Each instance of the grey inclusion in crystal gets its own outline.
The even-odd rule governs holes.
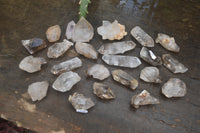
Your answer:
[[[64,42],[56,43],[48,48],[47,56],[50,58],[57,58],[63,55],[73,44],[73,43],[65,39],[62,41]]]
[[[149,92],[145,90],[144,89],[141,93],[136,95],[132,97],[131,104],[134,108],[139,108],[140,105],[144,105],[155,104],[159,104],[160,103],[158,99],[152,96],[151,96]]]
[[[148,63],[154,66],[157,66],[162,64],[162,62],[161,57],[157,56],[150,50],[145,47],[143,47],[140,52],[140,58],[141,58]]]
[[[72,87],[81,80],[80,76],[76,73],[71,71],[63,73],[54,81],[54,82],[52,86],[55,90],[62,92],[65,92],[71,90]]]
[[[43,99],[46,95],[48,89],[49,83],[47,81],[43,81],[41,82],[37,82],[33,83],[30,85],[29,85],[28,89],[28,93],[30,96],[32,100],[33,101],[37,101],[37,100],[39,101]]]
[[[114,99],[116,97],[114,93],[110,87],[106,85],[101,83],[95,82],[93,85],[93,93],[97,96],[102,99]]]
[[[184,73],[189,69],[186,67],[176,59],[169,54],[163,54],[162,57],[163,61],[163,65],[167,68],[172,72],[175,73]]]
[[[72,39],[73,34],[75,26],[76,25],[74,21],[73,20],[69,22],[67,26],[66,32],[65,36],[66,34],[67,39]]]
[[[154,41],[151,36],[150,36],[145,32],[144,32],[143,28],[142,30],[139,26],[134,27],[131,31],[131,35],[143,46],[150,47],[154,47]]]
[[[157,42],[155,43],[159,43],[166,49],[173,52],[179,52],[180,51],[180,47],[176,44],[174,37],[171,37],[167,35],[162,33],[158,33],[158,36],[155,41]]]
[[[132,89],[133,90],[135,90],[138,86],[138,81],[124,71],[119,69],[117,70],[113,70],[112,73],[113,79],[118,82]]]
[[[43,39],[37,38],[32,38],[34,39],[24,40],[21,41],[23,46],[25,47],[30,54],[33,54],[38,51],[42,49],[46,48],[46,43]]]
[[[76,92],[72,95],[70,95],[68,99],[69,101],[75,109],[77,111],[75,112],[84,113],[88,113],[88,109],[94,106],[95,105],[93,101],[90,99],[92,98],[88,98],[83,95],[84,94],[80,94]]]
[[[47,63],[45,59],[41,57],[38,57],[28,56],[26,57],[20,62],[19,67],[20,69],[30,73],[36,72],[41,70],[41,66],[42,64],[46,64]]]
[[[109,77],[110,76],[110,72],[109,71],[104,65],[96,64],[92,66],[87,70],[87,75],[91,76],[96,79],[103,80]]]
[[[159,69],[155,67],[146,67],[143,69],[142,70],[140,74],[140,79],[141,79],[147,82],[156,83],[161,83],[162,82],[160,77],[159,74]]]
[[[182,97],[186,95],[186,86],[184,82],[177,78],[171,78],[163,85],[162,89],[162,93],[168,98],[175,97]]]
[[[93,59],[97,59],[98,57],[98,53],[94,48],[93,46],[87,43],[82,43],[78,42],[77,44],[76,42],[75,48],[77,52],[78,53],[88,58]]]
[[[122,54],[126,52],[127,51],[129,51],[135,48],[136,44],[132,41],[122,41],[120,42],[108,43],[101,46],[98,51],[100,54]]]
[[[92,39],[94,34],[94,30],[91,24],[83,17],[81,17],[77,24],[75,26],[74,31],[72,35],[72,40],[75,42],[88,42]]]
[[[74,57],[76,58],[73,58],[69,60],[65,61],[53,66],[51,70],[51,73],[54,74],[59,74],[64,72],[73,70],[82,66],[82,62],[78,57]]]
[[[138,57],[130,56],[114,55],[103,55],[102,57],[103,61],[109,65],[118,66],[122,67],[135,68],[139,66],[140,64],[141,66],[141,62],[139,58]]]

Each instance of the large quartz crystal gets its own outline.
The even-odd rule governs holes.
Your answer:
[[[64,39],[63,42],[57,43],[56,43],[48,48],[47,56],[50,58],[57,58],[63,55],[73,44],[74,43],[67,41],[69,40]]]
[[[140,64],[141,66],[141,62],[139,58],[138,57],[130,56],[114,55],[103,55],[102,57],[103,61],[109,65],[118,66],[122,67],[135,68],[139,66]]]
[[[138,86],[138,81],[124,71],[119,69],[117,70],[113,70],[112,73],[113,79],[118,82],[132,89],[133,90],[135,90]]]
[[[134,27],[131,31],[131,35],[143,46],[150,47],[154,47],[154,41],[151,36],[150,36],[142,29],[138,26]]]
[[[28,89],[28,93],[30,96],[32,100],[32,101],[36,101],[39,100],[37,101],[41,100],[46,96],[49,84],[47,81],[43,81],[41,82],[37,82],[33,83],[30,85],[29,85]]]
[[[73,58],[69,60],[65,61],[53,66],[51,70],[52,73],[55,74],[59,74],[64,72],[73,70],[82,66],[82,62],[78,57],[74,57],[76,58]]]
[[[55,42],[59,40],[61,35],[61,29],[59,25],[55,25],[53,26],[48,28],[46,32],[46,36],[48,41],[51,42]]]
[[[140,58],[141,58],[148,63],[154,66],[157,66],[162,64],[162,62],[161,57],[157,56],[150,50],[145,47],[143,47],[140,52]]]
[[[141,79],[147,82],[157,83],[161,83],[162,82],[159,75],[159,69],[155,67],[146,67],[143,69],[142,70],[140,74],[140,79]]]
[[[162,93],[168,98],[175,97],[182,97],[186,95],[186,86],[184,82],[177,78],[171,78],[163,85],[162,89]]]
[[[87,43],[82,43],[78,42],[77,44],[76,42],[75,48],[77,52],[78,53],[88,58],[93,59],[97,59],[98,57],[98,53],[94,48],[93,46]]]
[[[186,67],[176,59],[169,54],[163,54],[162,57],[164,66],[170,70],[171,72],[176,73],[184,73],[189,69]]]
[[[115,97],[115,95],[111,88],[106,85],[101,83],[95,82],[93,85],[93,93],[99,97],[99,98],[104,99],[114,99]]]
[[[155,43],[160,43],[163,47],[170,51],[175,52],[179,52],[180,51],[180,47],[176,44],[174,37],[171,37],[167,35],[162,33],[158,33],[158,36],[155,41],[157,42]]]
[[[99,35],[101,35],[103,40],[107,39],[112,40],[116,40],[114,39],[118,40],[122,39],[126,34],[127,36],[127,32],[125,32],[125,26],[120,24],[119,24],[117,20],[116,20],[112,23],[108,21],[103,21],[103,25],[97,28],[97,31]]]
[[[108,43],[106,44],[101,46],[98,51],[100,54],[122,54],[126,52],[127,51],[129,51],[135,48],[136,46],[136,44],[132,41],[124,41],[120,42]]]
[[[36,52],[41,50],[42,49],[46,48],[46,43],[43,39],[37,38],[32,38],[34,39],[24,40],[21,41],[23,46],[25,47],[30,54],[34,54]]]
[[[104,65],[96,64],[92,66],[87,70],[87,75],[91,76],[96,79],[103,80],[109,77],[110,76],[110,72],[109,71]]]
[[[55,81],[52,86],[55,90],[62,92],[65,92],[71,90],[72,87],[81,80],[81,78],[77,73],[70,71],[68,72],[62,73]]]
[[[138,108],[139,108],[140,105],[144,105],[155,104],[159,104],[160,103],[158,99],[152,96],[151,96],[149,92],[145,90],[144,89],[141,93],[136,95],[132,97],[131,104],[133,107]]]
[[[76,25],[74,21],[73,20],[69,22],[67,26],[66,33],[67,34],[65,34],[68,40],[71,39],[72,39],[72,38],[74,31],[75,25]]]
[[[84,94],[80,94],[76,92],[72,95],[70,95],[68,99],[69,101],[75,109],[77,111],[75,112],[84,113],[88,113],[88,109],[94,106],[95,105],[93,101],[90,99],[92,98],[88,98],[83,95]]]
[[[91,24],[83,17],[81,17],[77,24],[75,26],[74,31],[72,35],[72,40],[75,42],[88,42],[92,39],[94,34],[94,30]]]
[[[28,56],[26,57],[20,62],[19,67],[20,69],[30,73],[36,72],[41,70],[41,66],[42,64],[46,64],[47,63],[45,59],[41,57],[38,57]]]

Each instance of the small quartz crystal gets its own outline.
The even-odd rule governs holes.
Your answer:
[[[68,72],[62,73],[55,81],[52,86],[55,90],[62,92],[65,92],[71,90],[72,87],[81,80],[81,78],[77,73],[70,71]]]
[[[163,85],[162,89],[162,93],[168,98],[175,97],[182,97],[186,95],[186,87],[185,83],[181,80],[177,78],[171,78]]]
[[[51,73],[54,74],[59,74],[64,72],[73,70],[82,66],[82,62],[78,57],[74,57],[76,58],[73,58],[69,60],[65,61],[53,66],[51,70]]]
[[[92,39],[94,34],[94,30],[91,24],[83,17],[82,16],[76,25],[75,25],[73,34],[72,35],[72,40],[75,42],[88,42]]]
[[[151,36],[150,36],[142,29],[138,26],[134,27],[131,31],[131,35],[143,46],[150,47],[154,47],[154,41]]]
[[[160,103],[158,99],[152,96],[151,96],[149,92],[145,90],[144,89],[141,93],[136,95],[132,97],[131,104],[134,108],[139,108],[140,105],[144,105],[155,104],[159,104]]]
[[[141,79],[147,82],[156,83],[161,83],[162,82],[159,75],[159,69],[155,67],[146,67],[143,69],[142,70],[140,74],[140,79]]]
[[[101,83],[95,82],[93,85],[93,93],[97,96],[102,99],[114,99],[115,97],[115,95],[111,88],[106,85]]]
[[[103,21],[103,25],[97,28],[97,31],[99,35],[101,35],[103,40],[107,39],[112,40],[116,40],[114,39],[119,40],[121,39],[128,34],[127,33],[125,30],[125,26],[120,24],[119,24],[117,20],[116,20],[112,23],[108,21]]]
[[[157,56],[150,50],[145,47],[143,47],[140,52],[140,58],[141,58],[148,63],[154,66],[157,66],[162,64],[162,62],[161,57]]]
[[[64,42],[56,43],[48,48],[47,56],[50,58],[57,58],[63,55],[73,44],[73,43],[65,39],[62,41]]]
[[[48,89],[49,83],[47,81],[43,81],[41,82],[37,82],[33,83],[30,85],[29,85],[28,89],[28,93],[30,96],[32,100],[33,101],[37,101],[37,100],[39,101],[43,99],[46,95]]]
[[[33,73],[41,70],[41,66],[42,64],[46,64],[47,63],[45,59],[41,57],[38,57],[28,56],[26,57],[20,62],[19,67],[20,69],[30,73]]]
[[[172,72],[175,73],[184,73],[189,69],[186,67],[176,59],[169,54],[163,54],[162,57],[163,61],[163,65],[167,68]]]
[[[139,58],[138,57],[130,56],[114,55],[103,55],[102,58],[105,63],[109,65],[118,66],[122,67],[135,68],[139,66],[140,64],[141,66],[141,62]]]
[[[133,90],[135,90],[138,86],[138,81],[124,71],[119,69],[117,70],[113,70],[112,73],[113,79],[118,82],[132,89]]]
[[[55,42],[59,40],[61,35],[61,29],[59,25],[55,25],[53,26],[48,28],[46,32],[46,36],[48,41],[51,42]]]
[[[94,106],[95,105],[93,101],[90,99],[92,98],[88,98],[83,95],[84,94],[80,94],[76,92],[72,95],[70,95],[68,99],[69,101],[75,109],[77,111],[75,112],[84,113],[88,113],[88,109]]]
[[[180,47],[176,44],[174,37],[171,37],[167,35],[162,33],[158,33],[158,36],[155,41],[157,42],[155,43],[159,43],[166,49],[173,52],[179,52],[180,51]]]
[[[65,34],[68,40],[71,39],[72,39],[72,38],[74,31],[75,25],[76,25],[74,21],[73,20],[69,22],[67,26],[66,33],[67,34]]]
[[[94,48],[93,46],[87,43],[78,43],[80,42],[76,43],[75,48],[77,52],[78,53],[88,58],[93,59],[97,59],[98,57],[98,53]]]
[[[109,71],[104,65],[96,64],[92,66],[87,70],[87,75],[91,76],[96,79],[103,80],[109,77],[110,76],[110,72]]]
[[[34,39],[24,40],[21,41],[23,46],[25,47],[30,54],[34,54],[34,53],[43,49],[46,48],[46,43],[43,39],[37,38],[32,38]]]
[[[136,46],[136,44],[132,41],[124,41],[120,42],[108,43],[106,44],[101,46],[98,51],[100,54],[122,54],[126,52],[127,51],[129,51],[135,48]]]

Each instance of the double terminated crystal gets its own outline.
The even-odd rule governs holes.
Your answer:
[[[55,74],[59,74],[66,71],[70,71],[80,67],[82,66],[82,61],[77,57],[74,58],[69,60],[68,60],[53,66],[53,68],[51,70],[52,73]]]
[[[134,68],[138,67],[141,63],[140,59],[138,57],[130,56],[114,55],[103,55],[102,58],[106,64],[107,63],[109,65],[111,65],[123,67]]]
[[[161,83],[162,82],[159,75],[159,69],[155,67],[144,67],[146,68],[142,69],[140,76],[141,79],[147,82],[157,83]]]
[[[76,92],[72,95],[70,95],[68,99],[69,101],[76,110],[76,112],[83,113],[88,113],[88,109],[94,106],[95,105],[93,101],[89,98],[86,97],[82,94],[80,94]]]
[[[110,76],[110,72],[109,71],[104,65],[96,64],[92,66],[87,70],[87,75],[90,76],[91,76],[96,79],[103,80],[109,77]]]
[[[122,54],[126,52],[127,51],[129,51],[135,48],[136,44],[132,41],[123,41],[121,42],[108,43],[106,44],[101,46],[98,51],[100,54]]]

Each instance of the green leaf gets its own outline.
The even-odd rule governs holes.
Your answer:
[[[79,2],[80,6],[79,13],[79,19],[83,16],[85,19],[87,12],[88,14],[87,7],[88,9],[88,4],[92,2],[89,0],[80,0]]]

